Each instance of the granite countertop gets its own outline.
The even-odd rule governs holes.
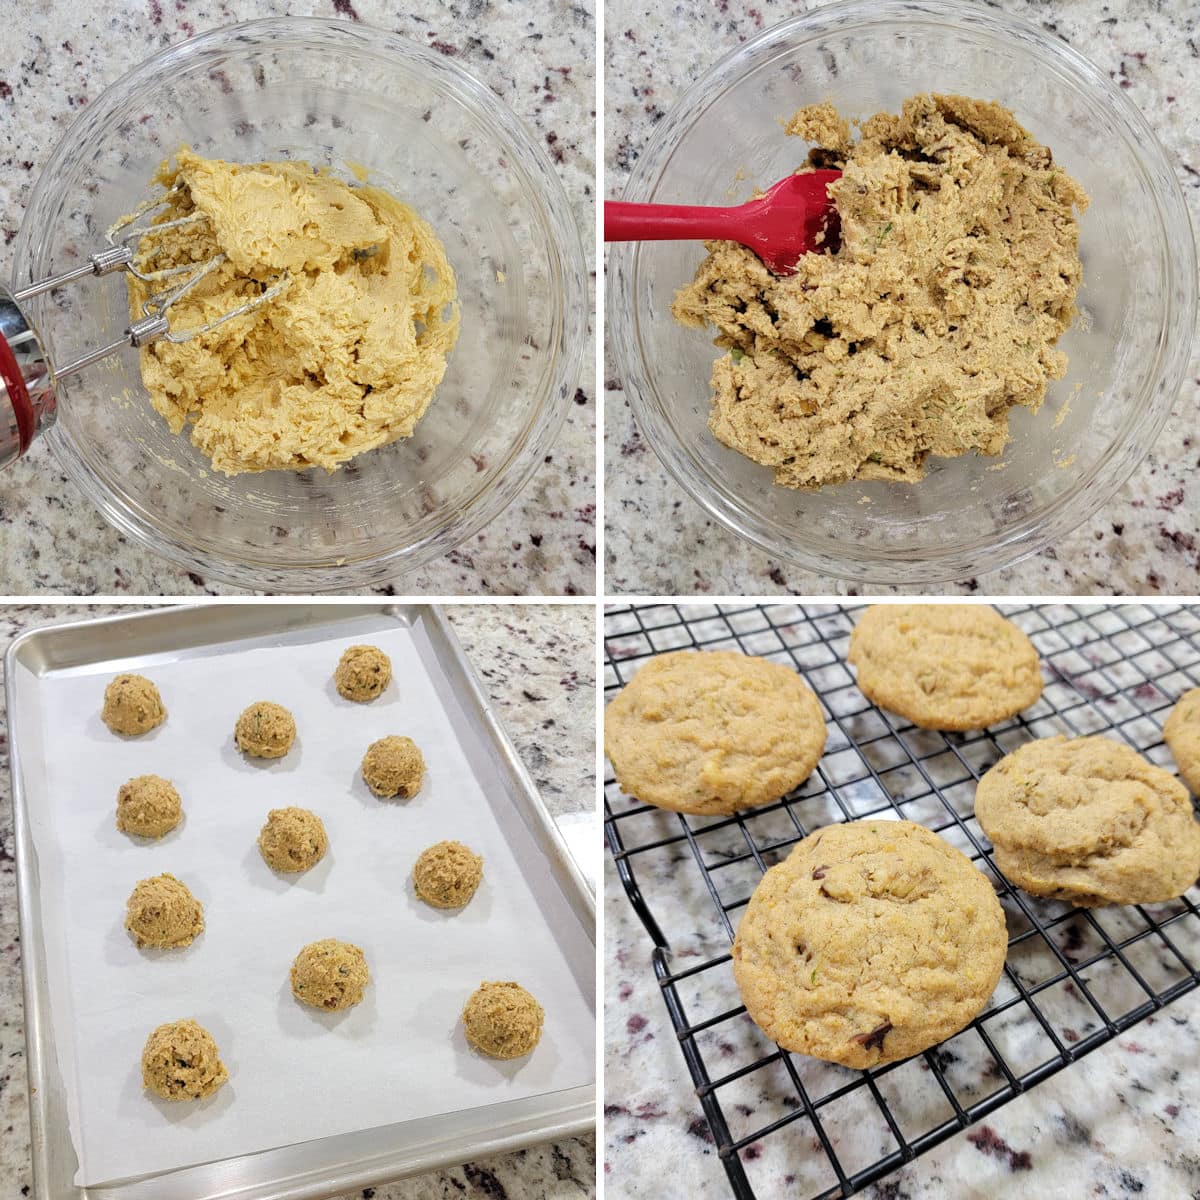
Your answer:
[[[1200,1074],[1194,1069],[1200,1026],[1200,993],[1194,990],[862,1192],[866,1200],[989,1200],[996,1197],[1200,1197]],[[605,1194],[613,1200],[726,1200],[732,1194],[654,974],[651,940],[620,884],[610,853],[605,856]],[[670,969],[678,973],[729,953],[729,941],[688,843],[674,843],[631,856],[637,883],[672,949]],[[761,1200],[802,1200],[836,1181],[805,1118],[747,1145],[742,1160]],[[734,1137],[747,1136],[796,1108],[795,1092],[781,1068],[758,1069],[717,1090]],[[865,1168],[895,1146],[865,1089],[823,1110],[840,1159],[851,1171]],[[735,928],[759,873],[752,861],[720,867],[721,859],[747,851],[737,826],[699,833],[717,820],[690,817],[688,823],[713,870],[709,872]],[[910,1138],[952,1114],[919,1058],[879,1078],[879,1087]],[[744,1014],[715,1023],[695,1038],[711,1080],[729,1075],[776,1050]],[[973,1031],[934,1050],[949,1082],[965,1104],[986,1094],[1002,1082]],[[687,1021],[695,1024],[742,1007],[728,961],[677,985]],[[1009,1064],[1027,1070],[1054,1054],[1022,1004],[986,1024]],[[1065,1045],[1099,1028],[1070,983],[1043,991],[1038,1001]],[[617,823],[627,848],[679,835],[677,815],[653,810]],[[1135,713],[1129,698],[1154,696],[1152,720],[1159,727],[1182,676],[1165,678],[1159,695],[1138,688],[1097,697],[1097,713]],[[1058,968],[1036,936],[1009,951],[1008,964],[1028,986]],[[814,1099],[860,1075],[795,1054],[793,1062]],[[1102,963],[1084,971],[1090,989],[1114,1013],[1139,1003]],[[823,658],[823,643],[786,632],[793,617],[776,618],[815,687],[839,668],[807,668]],[[746,820],[760,848],[795,833],[789,818],[777,811]],[[1081,961],[1101,946],[1094,934],[1084,934],[1086,949],[1070,930],[1086,928],[1078,917],[1059,926],[1055,937],[1069,960]],[[824,788],[814,784],[793,807],[806,828],[821,824]],[[1200,961],[1200,922],[1193,917],[1169,927],[1192,962]],[[1134,910],[1115,907],[1093,910],[1109,934],[1133,933]],[[645,652],[632,635],[621,641],[610,627],[610,652],[618,659]],[[843,768],[831,741],[822,766],[834,779]],[[1135,965],[1148,973],[1159,960],[1144,942]],[[606,789],[615,813],[632,803],[612,783]],[[1159,740],[1156,732],[1138,729],[1134,739],[1148,747]],[[790,847],[764,851],[768,863],[780,861]],[[1048,634],[1037,643],[1045,660],[1056,635]],[[854,811],[854,783],[838,789]],[[1200,620],[1195,620],[1190,644],[1200,652]],[[742,646],[747,652],[771,653],[766,642]],[[1199,654],[1189,666],[1193,683],[1200,679]],[[659,649],[673,645],[665,628],[657,636]],[[1005,975],[996,993],[1017,994]],[[917,799],[907,815],[926,821]],[[908,727],[906,738],[939,738]],[[717,639],[716,621],[697,636]],[[1161,743],[1148,755],[1169,763]],[[1046,915],[1070,910],[1043,901]],[[1011,930],[1016,909],[1003,897]],[[1055,655],[1055,666],[1068,671],[1070,659]],[[1176,642],[1170,662],[1185,665]],[[832,701],[838,712],[861,708]],[[1037,623],[1016,617],[1031,632]],[[1200,902],[1200,885],[1187,894]]]
[[[577,831],[585,816],[594,814],[594,611],[591,606],[448,606],[448,619],[560,829]],[[7,730],[0,688],[0,1196],[30,1196],[29,1128],[25,1070],[21,960],[16,907]],[[552,1142],[329,1200],[429,1200],[433,1197],[485,1197],[489,1200],[586,1200],[595,1195],[595,1138],[591,1135]],[[15,634],[44,624],[131,611],[107,606],[0,606],[0,657]]]
[[[713,521],[676,485],[638,431],[611,361],[605,383],[605,592],[632,595],[884,594],[919,590],[952,593],[1169,595],[1194,594],[1200,587],[1200,491],[1193,476],[1200,461],[1200,344],[1195,344],[1188,373],[1169,421],[1151,453],[1115,497],[1075,532],[1015,566],[952,585],[909,589],[854,585],[774,560]],[[1200,63],[1193,8],[1186,0],[1138,0],[1085,4],[1054,0],[988,0],[994,5],[1054,32],[1112,76],[1145,115],[1174,159],[1196,229],[1200,229],[1200,110],[1192,82]],[[764,0],[750,7],[718,4],[693,17],[692,6],[676,5],[677,20],[641,0],[609,0],[605,26],[605,197],[618,197],[653,128],[684,89],[733,47],[798,11],[793,0]]]
[[[489,85],[520,116],[554,161],[578,221],[588,263],[592,262],[595,194],[593,149],[595,28],[591,7],[562,0],[534,0],[516,5],[499,0],[417,0],[398,7],[383,0],[320,0],[298,7],[307,15],[341,17],[388,29],[439,51]],[[0,78],[0,245],[12,244],[36,176],[80,109],[126,70],[168,45],[224,24],[297,10],[285,0],[99,0],[82,8],[65,0],[42,0],[7,13],[6,52]],[[591,595],[595,590],[595,418],[591,322],[565,424],[551,453],[510,507],[451,554],[373,591],[382,594]],[[232,594],[239,590],[184,570],[129,541],[106,523],[62,472],[47,446],[42,442],[0,478],[0,594],[139,595]]]

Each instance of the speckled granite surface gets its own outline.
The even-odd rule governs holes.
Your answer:
[[[594,609],[590,606],[532,606],[458,606],[449,609],[451,623],[554,818],[594,811]],[[12,813],[9,801],[8,744],[0,689],[0,1197],[30,1195],[29,1137],[19,944],[14,881]],[[570,1200],[595,1196],[595,1139],[590,1136],[562,1140],[330,1200],[431,1200],[436,1197],[485,1197],[491,1200]],[[0,656],[16,633],[54,621],[80,619],[122,611],[111,606],[0,606]]]
[[[925,589],[939,593],[1176,595],[1200,592],[1200,491],[1194,480],[1200,460],[1200,342],[1169,422],[1151,454],[1113,500],[1085,525],[1054,546],[1014,566],[954,586]],[[606,593],[649,595],[874,594],[899,589],[855,587],[771,559],[715,523],[675,484],[636,429],[624,394],[610,362],[605,383]],[[673,19],[644,0],[609,0],[605,30],[605,197],[618,197],[654,125],[688,85],[737,44],[798,11],[792,0],[763,0],[751,6],[675,4]],[[1120,82],[1175,157],[1195,228],[1200,230],[1200,101],[1191,83],[1200,67],[1194,3],[1189,0],[1000,0],[994,5],[1052,29]]]
[[[0,69],[0,245],[12,243],[36,175],[80,108],[125,71],[163,47],[225,23],[287,13],[358,19],[438,49],[491,87],[518,113],[555,162],[581,228],[586,256],[591,263],[594,221],[594,79],[595,29],[591,5],[549,0],[516,4],[501,0],[419,0],[399,6],[380,0],[323,0],[297,5],[281,0],[100,0],[83,8],[63,0],[40,0],[6,11],[6,53]],[[577,386],[558,444],[512,506],[454,553],[394,582],[388,594],[591,595],[595,589],[594,355],[588,335]],[[44,443],[0,478],[0,594],[153,595],[229,594],[233,589],[187,572],[129,542],[103,521],[62,473]],[[0,255],[0,278],[8,278],[7,255]]]
[[[1193,991],[862,1192],[870,1200],[989,1200],[993,1197],[1151,1197],[1178,1200],[1200,1196],[1200,1083],[1195,1047],[1200,1031],[1200,993]],[[605,855],[605,1194],[612,1200],[726,1200],[730,1188],[654,975],[651,942]],[[1077,615],[1059,609],[1047,625],[1028,612],[1014,618],[1031,634],[1043,658],[1046,693],[1025,715],[1037,737],[1060,731],[1093,732],[1117,721],[1154,762],[1166,763],[1158,729],[1177,693],[1200,681],[1200,610],[1167,618],[1182,642],[1154,623],[1135,633],[1103,629],[1109,640],[1082,647]],[[729,619],[747,652],[770,654],[786,644],[835,714],[821,770],[853,814],[884,804],[846,739],[882,738],[861,751],[909,818],[942,827],[947,813],[906,763],[901,741],[923,756],[927,773],[939,783],[967,773],[947,768],[951,754],[938,754],[942,736],[881,719],[838,667],[850,625],[843,615],[817,611],[811,623],[790,607],[775,612],[772,629],[753,611]],[[724,958],[676,985],[688,1023],[712,1022],[695,1039],[711,1081],[731,1075],[776,1050],[744,1016],[728,959],[729,939],[686,840],[631,855],[638,885],[673,950],[669,969],[679,973]],[[796,1090],[779,1064],[756,1069],[716,1090],[734,1138],[750,1138],[741,1159],[760,1200],[804,1200],[837,1182],[806,1117],[757,1139],[755,1132],[797,1110]],[[695,816],[687,820],[734,928],[759,874],[738,827]],[[863,1169],[895,1148],[874,1100],[861,1088],[821,1110],[823,1123],[848,1174]],[[907,1137],[913,1138],[953,1115],[926,1064],[918,1057],[878,1077],[878,1086]],[[965,1106],[995,1091],[1004,1081],[976,1032],[968,1030],[934,1050],[948,1085]],[[1021,1000],[985,1023],[1005,1061],[1019,1074],[1057,1054]],[[1079,1042],[1100,1026],[1070,980],[1038,992],[1038,1004],[1064,1047]],[[1018,995],[1012,978],[1031,988],[1060,969],[1040,934],[1012,946],[992,1006]],[[1068,962],[1081,965],[1104,947],[1093,928],[1063,904],[1031,901],[1039,921],[1065,916],[1050,935]],[[1078,972],[1111,1015],[1130,1010],[1146,996],[1121,972],[1099,962]],[[745,821],[768,866],[784,858],[795,828],[785,811],[767,808]],[[680,836],[680,818],[647,810],[617,822],[627,849]],[[814,1101],[863,1075],[793,1054],[791,1061]],[[1142,940],[1125,952],[1155,989],[1186,976],[1165,951]],[[810,780],[790,807],[806,831],[839,817],[822,782]],[[627,616],[608,617],[609,651],[619,664],[647,651]],[[1193,912],[1168,927],[1172,940],[1194,965],[1200,964],[1200,921]],[[1096,919],[1115,941],[1145,926],[1133,908],[1094,909]],[[979,772],[998,759],[990,739],[948,735]],[[681,644],[662,608],[644,621],[658,650]],[[695,630],[697,640],[721,645],[723,619],[712,609]],[[942,787],[954,810],[969,817],[973,783]],[[1011,895],[1001,895],[1011,935],[1029,926]],[[993,732],[1006,750],[1029,737],[1010,722]],[[611,783],[606,790],[615,813],[635,806]],[[942,833],[962,850],[969,846],[952,825]],[[1151,906],[1159,920],[1179,906]],[[606,667],[605,685],[614,695],[616,676]]]

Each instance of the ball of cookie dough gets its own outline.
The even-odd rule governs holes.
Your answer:
[[[411,738],[399,736],[389,736],[371,743],[362,761],[362,776],[375,795],[387,798],[398,797],[410,798],[419,792],[426,766],[421,752]]]
[[[503,1059],[515,1058],[530,1053],[540,1041],[544,1018],[543,1009],[530,993],[513,981],[501,982],[483,982],[467,1000],[462,1013],[464,1031],[470,1044],[487,1055]]]
[[[182,807],[179,793],[170,781],[156,775],[142,775],[129,780],[120,787],[117,797],[117,828],[125,833],[148,838],[160,838],[177,826],[182,818]]]
[[[284,756],[292,746],[296,736],[295,722],[290,712],[281,705],[266,701],[260,701],[248,706],[240,715],[235,726],[235,742],[244,753],[256,757],[272,759]]]
[[[359,1003],[369,982],[369,972],[363,952],[359,947],[333,939],[325,939],[305,946],[296,957],[291,969],[291,984],[293,993],[298,1000],[313,1007],[329,1011],[346,1009]]]
[[[151,1089],[164,1099],[178,1101],[199,1099],[212,1095],[228,1080],[228,1074],[211,1035],[194,1020],[187,1019],[162,1024],[153,1031],[146,1041],[142,1056],[142,1075],[144,1088]]]
[[[459,908],[465,906],[473,896],[482,878],[482,858],[458,841],[442,841],[423,851],[414,865],[413,878],[416,895],[432,906],[442,908]]]
[[[169,873],[140,881],[135,887],[127,902],[125,926],[139,947],[177,948],[189,945],[204,929],[203,907],[185,884]]]
[[[356,645],[349,648],[343,653],[336,669],[334,679],[338,691],[344,698],[358,702],[368,702],[378,697],[386,688],[391,679],[392,671],[390,659],[379,648],[368,645]]]
[[[101,716],[107,727],[113,732],[127,736],[141,735],[155,728],[166,719],[167,713],[157,688],[153,682],[143,676],[134,674],[120,674],[110,681],[105,690]]]
[[[325,828],[320,818],[311,811],[296,807],[271,810],[258,838],[258,845],[263,858],[272,869],[282,872],[302,872],[317,864],[324,857],[328,844]]]

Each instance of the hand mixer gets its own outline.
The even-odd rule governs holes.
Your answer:
[[[107,246],[90,255],[86,264],[15,290],[0,285],[0,469],[25,454],[36,437],[53,423],[56,411],[56,387],[61,379],[97,363],[125,346],[137,348],[161,339],[180,344],[265,305],[286,287],[289,274],[285,271],[262,284],[262,292],[241,305],[201,325],[185,329],[172,329],[166,312],[227,260],[222,252],[202,262],[152,269],[156,247],[142,248],[142,242],[163,232],[208,221],[207,215],[199,210],[162,223],[138,223],[169,205],[181,184],[177,183],[160,199],[149,199],[107,229]],[[119,339],[57,367],[51,364],[41,337],[20,306],[31,298],[90,275],[103,275],[123,269],[147,284],[166,284],[142,303],[143,316],[130,324]]]

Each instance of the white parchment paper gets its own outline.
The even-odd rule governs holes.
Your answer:
[[[53,1026],[78,1159],[77,1185],[98,1184],[309,1140],[589,1084],[594,1077],[593,951],[533,840],[467,729],[421,628],[366,617],[276,639],[53,673],[37,681],[39,723],[22,749],[27,777],[44,771],[45,787],[30,788],[30,813],[40,875]],[[198,1103],[162,1103],[141,1088],[140,1057],[146,1036],[159,1022],[194,1017],[213,1034],[231,1078],[215,1097]],[[484,979],[517,979],[539,999],[547,1013],[543,1040],[529,1058],[506,1064],[482,1058],[467,1047],[457,1020],[465,998]],[[182,879],[204,904],[206,931],[183,951],[138,951],[123,927],[125,902],[136,881],[167,870]],[[328,936],[362,946],[373,978],[363,1003],[343,1014],[326,1014],[298,1004],[290,994],[289,966],[302,945]],[[456,913],[433,910],[414,898],[409,872],[421,849],[444,838],[458,838],[484,857],[484,882],[468,907]],[[311,807],[325,822],[331,849],[317,868],[297,876],[277,876],[262,862],[255,840],[270,807]],[[159,843],[135,842],[115,829],[115,795],[122,781],[148,772],[173,780],[183,797],[184,822]],[[125,740],[110,734],[99,719],[103,689],[112,673],[139,669],[157,682],[170,715],[165,725],[143,738]],[[428,770],[421,794],[409,801],[378,801],[360,780],[360,759],[370,741],[393,732],[411,736],[423,750]],[[242,757],[231,740],[237,713],[257,698],[280,701],[297,717],[298,741],[286,758],[268,764]],[[367,706],[343,701],[331,684],[332,671],[344,647],[364,639],[380,646],[392,657],[395,678],[384,696]]]

